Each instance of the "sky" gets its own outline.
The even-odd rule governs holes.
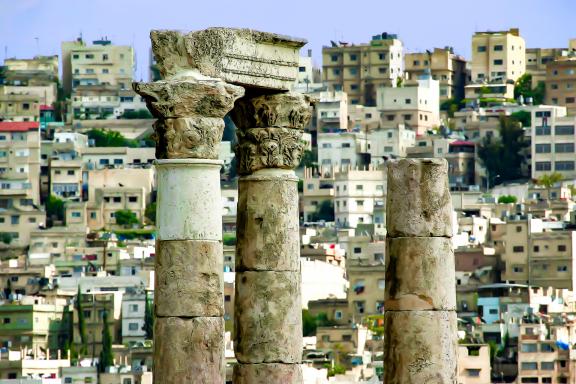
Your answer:
[[[453,46],[456,52],[470,59],[471,37],[475,31],[502,30],[517,26],[528,47],[567,47],[569,38],[576,38],[576,0],[382,0],[378,1],[344,0],[138,0],[0,0],[0,63],[7,57],[30,58],[36,55],[60,55],[62,41],[73,40],[82,34],[84,40],[90,42],[106,35],[114,44],[134,46],[136,54],[135,80],[148,80],[149,50],[149,30],[154,29],[174,29],[189,31],[215,26],[242,27],[305,38],[310,42],[303,49],[312,49],[315,63],[321,66],[321,50],[323,45],[330,45],[330,40],[358,43],[368,42],[372,36],[383,32],[396,33],[403,42],[406,52],[422,51],[436,47]]]

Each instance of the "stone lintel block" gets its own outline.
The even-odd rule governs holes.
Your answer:
[[[302,348],[302,334],[300,272],[246,271],[248,272],[236,272],[234,329],[235,353],[237,360],[241,363],[283,363],[292,364],[301,362]]]
[[[163,78],[170,78],[187,71],[197,71],[203,75],[222,79],[228,82],[247,87],[264,88],[278,90],[289,90],[298,76],[299,49],[306,44],[306,40],[276,34],[245,29],[223,28],[210,28],[203,30],[186,33],[172,30],[153,30],[150,35],[152,43],[152,48],[160,72]]]
[[[243,175],[247,175],[262,169],[270,168],[293,169],[297,167],[300,163],[304,148],[302,141],[302,131],[288,128],[253,128],[243,131],[237,130],[238,142],[235,148],[235,151],[238,162],[237,164],[238,174]]]
[[[388,163],[387,181],[388,185],[387,200],[387,227],[388,237],[452,237],[452,206],[448,183],[448,165],[446,159],[401,159]]]
[[[180,159],[156,160],[158,195],[158,207],[157,218],[158,240],[209,240],[222,241],[221,193],[220,188],[220,171],[222,163],[220,160]]]
[[[236,384],[302,384],[303,382],[302,366],[299,364],[290,364],[269,363],[265,364],[236,364],[233,369],[233,382]]]
[[[231,113],[231,116],[235,124],[240,130],[244,130],[252,128],[268,128],[272,127],[297,129],[301,130],[308,126],[311,116],[311,104],[313,101],[310,96],[294,92],[283,93],[262,95],[254,97],[246,97],[239,99]]]
[[[186,117],[188,118],[159,119],[154,124],[154,135],[156,142],[156,159],[179,159],[188,158],[211,159],[217,160],[219,156],[219,148],[225,124],[223,118],[197,117]]]
[[[215,317],[224,315],[224,307],[223,292],[224,288],[223,277],[223,255],[222,243],[218,241],[186,241],[182,240],[168,241],[159,240],[157,244],[157,249],[155,271],[155,307],[157,316],[204,317]]]
[[[135,92],[142,96],[146,101],[148,109],[157,118],[200,117],[207,117],[222,118],[233,108],[235,100],[244,95],[244,89],[224,82],[218,79],[204,79],[184,78],[180,79],[162,80],[149,83],[142,83],[134,82],[132,86]]]
[[[256,177],[248,176],[239,178],[239,194],[237,220],[236,271],[256,270],[261,271],[289,271],[298,272],[300,268],[299,226],[297,178],[289,176]]]
[[[454,257],[451,239],[440,237],[426,237],[422,238],[387,238],[386,266],[385,305],[385,310],[455,310],[456,306]]]
[[[420,384],[425,383],[456,384],[457,344],[457,317],[455,311],[386,311],[384,329],[384,382],[388,384]]]
[[[154,383],[161,384],[207,383],[205,384],[221,383],[225,382],[224,346],[224,320],[220,317],[189,318],[185,319],[176,317],[157,317],[155,321],[154,346]]]

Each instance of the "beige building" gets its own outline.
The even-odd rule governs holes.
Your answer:
[[[371,156],[371,165],[377,165],[384,164],[386,160],[398,157],[406,157],[408,148],[414,146],[416,139],[416,132],[406,126],[406,124],[401,123],[396,125],[388,125],[371,131],[368,135],[368,139],[370,143],[370,147],[369,152]]]
[[[339,42],[339,44],[333,43],[331,47],[323,47],[322,51],[323,59],[323,81],[327,84],[330,91],[343,91],[347,93],[350,105],[359,104],[370,106],[376,105],[376,90],[381,86],[396,86],[396,78],[403,78],[403,44],[395,34],[382,33],[373,37],[369,43],[357,45]]]
[[[569,115],[576,115],[576,54],[570,54],[572,56],[562,57],[548,63],[546,67],[546,87],[545,98],[546,104],[566,106]]]
[[[332,176],[324,177],[320,174],[315,174],[313,169],[309,168],[304,168],[303,191],[300,201],[302,209],[304,222],[312,221],[311,217],[318,211],[320,206],[326,201],[334,203],[334,179]]]
[[[37,230],[31,231],[30,236],[30,246],[28,254],[28,259],[31,266],[41,266],[55,263],[65,257],[67,247],[79,247],[85,245],[86,235],[86,228],[79,226],[68,226],[64,227],[53,227],[49,229]]]
[[[454,54],[452,46],[444,48],[436,48],[431,52],[405,53],[405,71],[408,77],[409,81],[415,81],[430,70],[433,79],[440,81],[439,93],[441,102],[450,98],[461,99],[464,97],[464,87],[467,80],[466,61],[464,57]]]
[[[458,369],[457,384],[487,384],[491,382],[490,351],[489,345],[484,344],[458,344],[458,361],[457,365]]]
[[[572,179],[576,178],[575,148],[576,144],[575,128],[576,124],[576,117],[572,116],[566,116],[566,111],[562,108],[552,107],[532,111],[531,142],[531,174],[532,178],[537,179],[546,174],[557,172],[561,174],[566,179]]]
[[[529,247],[527,251],[527,260],[529,264],[529,284],[544,287],[553,287],[559,289],[565,289],[574,290],[576,278],[574,264],[576,261],[576,231],[555,231],[553,232],[533,233],[530,237]]]
[[[62,199],[81,200],[82,196],[82,161],[78,159],[79,160],[52,160],[50,163],[50,194],[58,197]]]
[[[540,82],[544,82],[546,79],[547,65],[561,56],[568,49],[564,48],[526,48],[526,73],[532,75],[532,86],[535,87]]]
[[[0,207],[4,209],[0,215],[0,232],[11,238],[10,244],[23,246],[28,245],[30,231],[45,223],[45,213],[40,207],[40,141],[39,122],[0,122]]]
[[[362,319],[370,315],[384,314],[384,306],[385,270],[384,263],[362,264],[347,265],[347,272],[350,283],[348,295],[349,311],[353,323],[361,323]]]
[[[4,60],[4,64],[8,70],[13,71],[33,71],[46,72],[51,74],[58,79],[59,72],[58,57],[56,54],[51,56],[36,56],[31,59],[20,59],[12,58]]]
[[[485,32],[476,32],[472,38],[472,51],[471,74],[473,82],[478,83],[499,81],[504,82],[508,80],[515,81],[526,71],[526,52],[524,39],[520,36],[519,29],[512,27],[509,31]]]

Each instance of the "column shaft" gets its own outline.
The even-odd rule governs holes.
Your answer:
[[[156,140],[156,167],[158,184],[156,261],[155,273],[154,384],[219,383],[225,382],[224,348],[224,327],[223,272],[220,173],[222,162],[218,159],[218,147],[224,126],[223,117],[233,106],[234,100],[244,93],[242,89],[216,80],[198,80],[185,78],[145,84],[136,83],[133,88],[146,99],[148,107],[159,120],[154,124]]]
[[[438,159],[403,159],[388,164],[387,223],[388,238],[387,243],[386,266],[384,356],[384,384],[418,384],[423,383],[456,384],[457,337],[454,257],[450,238],[452,234],[451,219],[451,201],[449,192],[446,161]]]
[[[309,118],[309,100],[302,95],[286,93],[239,100],[231,115],[238,127],[239,144],[236,149],[240,177],[237,225],[235,305],[235,353],[238,363],[234,369],[234,383],[239,384],[302,384],[301,358],[302,354],[301,281],[299,254],[299,231],[297,179],[292,169],[298,165],[302,152],[301,131]]]

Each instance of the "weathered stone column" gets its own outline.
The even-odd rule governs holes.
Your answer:
[[[386,259],[384,362],[384,384],[420,384],[425,383],[456,384],[457,341],[455,278],[454,257],[450,239],[452,235],[451,217],[452,207],[448,184],[448,165],[444,159],[403,159],[388,164],[387,224],[388,233]]]
[[[284,93],[240,99],[232,112],[232,117],[238,128],[239,143],[236,149],[239,178],[239,193],[237,227],[235,304],[235,354],[238,362],[234,370],[234,383],[239,384],[283,384],[302,383],[301,359],[302,353],[301,282],[299,254],[299,231],[297,178],[292,170],[299,164],[302,152],[301,131],[310,119],[309,98],[300,94]]]
[[[157,213],[157,232],[155,278],[154,384],[221,383],[225,382],[224,351],[224,332],[223,269],[220,176],[221,163],[218,159],[218,147],[224,127],[223,117],[233,107],[234,101],[244,93],[243,89],[215,79],[204,78],[200,80],[186,77],[151,83],[134,83],[134,90],[144,97],[151,112],[158,119],[155,124],[158,190]]]

